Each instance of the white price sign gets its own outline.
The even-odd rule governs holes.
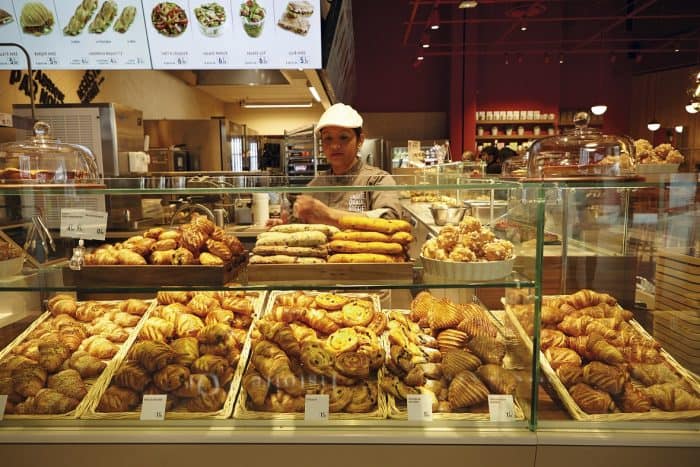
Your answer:
[[[143,396],[142,405],[140,416],[140,420],[164,420],[167,398],[167,394],[147,394]]]
[[[426,394],[409,394],[407,397],[407,401],[408,421],[432,421],[432,398]]]
[[[488,398],[490,421],[502,422],[505,421],[511,421],[516,420],[514,403],[512,395],[489,395]]]
[[[101,211],[93,211],[84,209],[68,208],[61,208],[60,237],[62,237],[101,240],[105,240],[105,236],[107,227],[107,212]]]
[[[305,410],[304,421],[323,422],[328,422],[329,406],[329,394],[307,394],[305,397]]]
[[[3,420],[7,402],[8,396],[6,395],[0,395],[0,420]]]

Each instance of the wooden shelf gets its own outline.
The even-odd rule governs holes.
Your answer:
[[[529,125],[541,124],[556,125],[556,120],[544,119],[546,120],[477,120],[476,123],[478,125]]]
[[[538,135],[496,135],[494,136],[490,135],[486,135],[476,136],[477,141],[493,140],[514,141],[520,140],[523,141],[527,141],[541,138],[547,136],[551,136],[546,133]]]

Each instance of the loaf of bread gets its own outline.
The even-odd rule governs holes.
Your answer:
[[[327,238],[324,233],[317,231],[305,231],[301,232],[290,233],[274,232],[264,232],[257,236],[256,246],[298,246],[313,247],[321,245],[327,242]]]
[[[407,232],[398,232],[392,235],[385,234],[380,232],[360,231],[342,231],[333,235],[332,240],[339,240],[361,242],[378,242],[397,243],[402,245],[406,245],[413,241],[413,236]]]
[[[339,229],[333,226],[322,224],[282,224],[270,228],[271,232],[291,233],[315,231],[323,232],[329,238],[340,231]]]
[[[324,263],[327,261],[323,258],[315,257],[305,257],[285,255],[278,255],[264,256],[255,254],[250,257],[249,263],[252,264],[311,264]]]
[[[385,254],[371,253],[339,253],[330,255],[327,262],[332,263],[386,263],[403,262],[403,258],[400,256],[394,256]]]
[[[281,255],[301,257],[313,257],[326,258],[328,251],[325,245],[314,247],[297,247],[274,245],[264,246],[257,246],[251,251],[256,255],[266,256]]]
[[[377,242],[359,242],[347,240],[334,240],[329,243],[329,249],[334,252],[345,253],[374,253],[392,255],[399,255],[403,253],[403,246],[397,243]]]
[[[411,232],[411,224],[402,220],[392,220],[377,218],[373,218],[356,215],[350,215],[346,216],[342,216],[339,221],[340,229],[347,229],[379,232],[389,234],[393,234],[399,232]]]

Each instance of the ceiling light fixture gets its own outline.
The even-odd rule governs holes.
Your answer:
[[[683,125],[676,125],[674,128],[675,132],[680,134],[683,133],[684,128]]]
[[[659,122],[654,119],[654,120],[651,121],[647,123],[647,127],[650,131],[654,132],[660,129],[661,125]]]
[[[461,1],[457,7],[461,9],[474,8],[478,6],[478,1],[472,0],[473,1],[464,0],[466,1]]]
[[[593,105],[591,108],[591,112],[595,115],[599,116],[604,114],[607,110],[607,106],[602,104],[600,105]]]
[[[690,113],[691,114],[695,114],[699,112],[700,110],[700,104],[696,102],[692,102],[688,104],[685,107],[686,112]]]
[[[421,55],[422,56],[418,56],[417,59],[418,61],[422,61],[426,58],[425,57]]]
[[[565,55],[561,54],[559,56],[559,64],[564,64],[564,56]]]
[[[524,32],[525,31],[527,31],[528,27],[526,23],[522,23],[520,27],[520,30]]]
[[[249,101],[243,100],[240,104],[242,108],[253,109],[276,108],[308,108],[312,107],[312,102],[308,101],[302,102],[277,102],[255,101]]]
[[[422,48],[430,48],[430,36],[429,34],[426,30],[422,35],[420,44]]]
[[[430,29],[434,30],[438,30],[440,27],[440,16],[437,8],[434,8],[431,13],[428,22]]]
[[[310,82],[311,81],[307,81],[307,87],[309,91],[315,100],[317,102],[321,102],[321,97],[317,90],[316,89]]]

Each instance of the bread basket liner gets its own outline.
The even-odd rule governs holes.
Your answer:
[[[543,353],[540,351],[539,360],[542,371],[569,413],[577,421],[602,421],[606,422],[623,421],[663,421],[689,419],[700,417],[700,410],[693,410],[669,412],[653,407],[649,412],[627,413],[589,414],[581,409],[563,384]],[[696,396],[700,396],[700,385],[690,372],[681,365],[665,350],[661,347],[660,354],[695,392]],[[509,305],[504,302],[507,319],[526,344],[531,354],[533,350],[531,337],[527,334]],[[636,320],[632,319],[627,322],[645,338],[655,340]],[[638,387],[642,385],[632,378],[632,383]],[[547,296],[544,298],[553,298],[557,296]]]
[[[501,261],[466,262],[444,261],[427,258],[421,255],[421,258],[425,274],[440,277],[447,277],[459,281],[471,281],[480,282],[500,279],[507,276],[512,273],[516,257]]]
[[[222,419],[229,418],[232,412],[234,401],[239,388],[242,375],[243,359],[249,345],[249,334],[252,327],[252,323],[247,334],[245,343],[241,351],[241,355],[230,384],[226,399],[221,409],[215,412],[166,411],[165,418],[182,420],[197,419]],[[97,412],[97,407],[102,396],[107,389],[115,372],[127,357],[128,351],[138,336],[138,332],[135,337],[130,343],[129,348],[120,357],[119,361],[115,361],[108,377],[101,381],[100,390],[91,401],[81,416],[82,419],[140,419],[140,404],[137,411],[123,412]],[[260,291],[254,302],[254,315],[258,314],[264,305],[267,292]],[[155,308],[156,301],[154,299],[154,305],[149,311],[143,322],[150,316]]]
[[[489,413],[451,412],[453,413],[439,412],[433,412],[431,420],[438,421],[487,421],[491,419]],[[408,412],[405,404],[396,400],[396,397],[390,394],[386,394],[387,398],[388,412],[389,419],[408,420]],[[525,418],[523,410],[517,400],[515,395],[513,395],[515,414],[515,420],[524,420]],[[384,344],[387,357],[389,359],[389,352],[390,344],[387,336],[385,333],[382,337],[382,343]],[[501,331],[504,326],[495,319],[489,311],[487,315],[494,325]],[[408,315],[411,310],[396,310]],[[386,371],[386,367],[381,367],[380,372]]]
[[[304,420],[304,413],[298,412],[269,412],[249,409],[247,405],[247,392],[241,387],[235,406],[233,418],[243,420]],[[363,413],[329,412],[329,420],[374,420],[387,418],[387,404],[386,397],[377,381],[377,409],[371,412]],[[258,320],[271,311],[278,296],[293,292],[287,291],[271,291],[266,305],[265,312],[251,324],[251,331],[256,325]],[[371,298],[375,309],[381,311],[379,297],[375,294],[353,293],[339,293],[339,295],[361,298]],[[246,354],[241,356],[246,358],[242,375],[250,364],[249,360],[252,350],[249,344]],[[317,295],[321,292],[305,291],[309,295]],[[252,340],[249,336],[248,343]]]
[[[136,338],[149,312],[155,305],[155,300],[143,300],[150,303],[147,311],[141,318],[135,327],[131,328],[123,328],[129,331],[129,336],[126,341],[120,344],[120,348],[116,354],[109,360],[103,360],[108,364],[97,378],[83,379],[84,383],[88,386],[88,392],[75,409],[63,414],[27,414],[23,415],[11,414],[5,414],[3,418],[12,420],[67,419],[73,419],[80,418],[85,411],[101,390],[104,381],[110,379],[115,367],[115,363],[128,351],[128,349]],[[12,349],[23,342],[29,334],[42,323],[53,316],[47,311],[41,315],[33,322],[7,346],[0,353],[0,360],[10,353]],[[98,302],[102,303],[118,303],[123,300],[108,300]]]

